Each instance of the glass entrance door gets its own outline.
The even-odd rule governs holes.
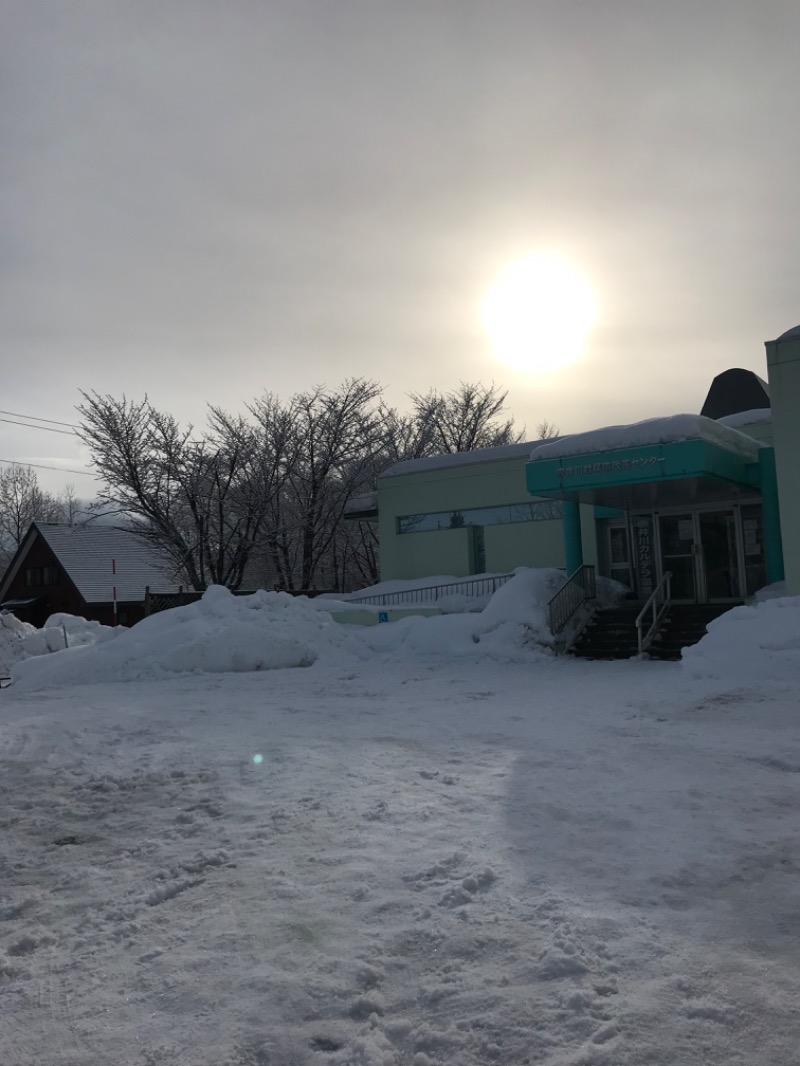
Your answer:
[[[626,524],[615,524],[609,523],[606,529],[606,555],[608,562],[608,573],[611,578],[623,584],[629,589],[633,589],[633,583],[631,571],[631,558],[629,546],[628,529]]]
[[[661,550],[662,572],[671,571],[671,596],[673,600],[693,602],[699,600],[697,577],[695,563],[695,540],[694,517],[692,513],[676,515],[660,515],[659,520],[659,527]]]
[[[702,566],[703,599],[707,601],[734,600],[740,597],[740,586],[735,517],[733,509],[724,511],[701,512],[697,514],[699,530],[700,555]]]

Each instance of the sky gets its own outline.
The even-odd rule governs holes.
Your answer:
[[[404,408],[409,393],[481,380],[508,389],[508,411],[529,430],[546,418],[565,432],[700,409],[713,375],[735,365],[766,375],[763,342],[800,322],[800,195],[796,55],[800,7],[791,0],[676,0],[664,6],[639,0],[428,0],[273,0],[269,3],[193,0],[0,0],[0,360],[4,420],[19,415],[74,424],[80,389],[141,398],[199,425],[209,402],[237,411],[266,390],[284,396],[359,375],[379,380],[389,402]],[[498,274],[520,256],[545,250],[563,257],[591,284],[597,306],[580,360],[556,370],[497,361],[482,325],[481,304]],[[85,471],[89,456],[77,439],[0,422],[0,458]],[[41,469],[42,483],[54,489],[71,480],[82,494],[93,479]]]

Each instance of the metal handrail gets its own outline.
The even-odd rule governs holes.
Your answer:
[[[585,601],[595,599],[596,593],[595,566],[588,564],[583,564],[570,575],[548,603],[548,613],[551,633],[556,636]]]
[[[426,586],[389,593],[377,594],[359,597],[349,596],[347,602],[380,606],[386,606],[435,602],[441,597],[458,594],[474,597],[493,593],[515,575],[511,573],[488,577],[476,578],[432,586]]]
[[[661,619],[669,606],[671,598],[671,571],[666,571],[645,603],[636,619],[636,625],[638,641],[638,649],[640,656],[651,643]],[[642,633],[643,621],[648,610],[652,610],[652,620],[649,628],[645,634]],[[658,607],[658,596],[663,587],[667,591],[660,609]]]

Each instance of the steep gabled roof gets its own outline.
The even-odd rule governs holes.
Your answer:
[[[146,585],[157,591],[176,591],[179,583],[169,562],[143,540],[128,530],[101,526],[82,526],[74,527],[41,523],[32,526],[3,580],[3,586],[9,584],[23,564],[29,548],[38,533],[47,544],[86,603],[111,603],[115,587],[117,602],[143,602]]]

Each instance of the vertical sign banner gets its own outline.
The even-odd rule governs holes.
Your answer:
[[[656,583],[655,572],[655,563],[653,555],[653,524],[650,516],[639,516],[634,518],[632,524],[633,530],[636,562],[640,595],[645,599],[653,592]]]

